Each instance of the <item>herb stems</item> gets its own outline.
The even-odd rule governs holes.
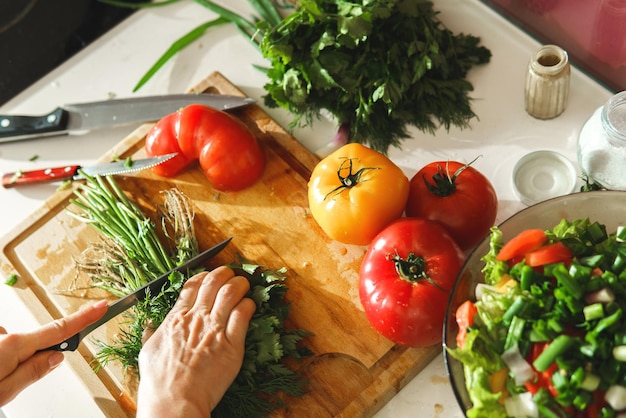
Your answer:
[[[67,211],[70,215],[90,225],[116,244],[124,254],[126,258],[145,272],[155,276],[167,272],[176,265],[161,243],[154,222],[144,216],[141,212],[122,192],[112,178],[92,177],[83,174],[88,181],[75,191],[76,198],[70,202],[83,212]],[[146,284],[151,278],[129,282],[129,291]],[[137,272],[137,276],[145,278],[145,274]],[[118,266],[117,271],[128,267]]]

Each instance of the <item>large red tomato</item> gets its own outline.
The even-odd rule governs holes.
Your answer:
[[[436,222],[421,218],[401,218],[388,226],[375,237],[364,256],[360,270],[360,299],[369,322],[382,335],[398,344],[414,347],[424,347],[433,345],[441,341],[444,318],[449,293],[464,262],[464,254],[443,227]]]
[[[164,117],[151,129],[146,138],[146,151],[149,156],[161,155],[178,152],[177,156],[153,168],[153,172],[161,176],[170,177],[174,176],[197,159],[206,176],[215,189],[225,191],[234,191],[243,189],[252,185],[261,177],[265,166],[265,158],[259,143],[253,133],[241,122],[230,114],[203,105],[193,104]]]
[[[428,164],[416,173],[410,183],[410,191],[406,209],[406,216],[422,217],[439,222],[445,227],[463,251],[470,250],[489,234],[489,230],[494,224],[497,215],[498,201],[495,189],[487,178],[468,164],[451,161],[441,161]]]

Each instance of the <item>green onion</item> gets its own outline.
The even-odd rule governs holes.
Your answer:
[[[592,373],[586,373],[584,378],[580,385],[581,389],[583,389],[591,392],[596,390],[599,386],[600,382],[600,377]]]
[[[613,357],[618,361],[622,362],[626,362],[626,345],[622,345],[618,346],[615,346],[612,351]]]
[[[583,265],[576,263],[572,263],[568,271],[569,275],[575,280],[579,280],[588,278],[591,274],[591,267]]]
[[[583,295],[583,289],[579,285],[569,274],[562,265],[558,265],[560,266],[554,268],[552,273],[557,280],[560,286],[570,295],[575,299],[580,299]]]
[[[615,258],[611,267],[611,270],[618,274],[622,272],[626,266],[626,258],[620,254],[618,253]]]
[[[589,226],[586,231],[588,237],[592,244],[596,244],[600,243],[604,241],[609,237],[606,231],[606,227],[598,222],[595,222]]]
[[[4,284],[10,286],[14,286],[16,283],[18,279],[18,275],[15,273],[11,273],[4,282]]]
[[[618,322],[622,315],[622,309],[617,309],[614,313],[607,317],[602,318],[591,332],[596,335],[600,334],[606,329],[610,327]]]
[[[603,262],[605,258],[605,254],[595,254],[593,255],[588,256],[584,257],[581,257],[579,261],[584,265],[591,267],[597,267]]]
[[[509,324],[513,317],[517,315],[524,308],[525,302],[524,298],[520,295],[515,297],[513,302],[503,315],[502,319],[505,324]]]
[[[209,28],[227,23],[228,23],[228,20],[223,18],[217,18],[217,19],[201,24],[174,42],[149,70],[144,75],[133,89],[133,93],[141,88],[166,62],[178,52],[202,36]]]
[[[604,317],[604,311],[602,303],[593,303],[595,304],[588,305],[583,308],[583,313],[586,321],[590,321]]]
[[[514,316],[511,321],[507,334],[505,342],[504,349],[506,350],[514,345],[518,345],[522,337],[526,322],[525,320],[517,316]]]
[[[560,356],[573,346],[578,340],[567,335],[560,335],[555,338],[535,360],[533,364],[536,370],[542,372],[547,370],[556,360]]]
[[[625,227],[620,225],[620,226],[617,227],[616,236],[616,241],[621,242],[626,242],[626,229]]]
[[[521,267],[520,275],[520,279],[519,280],[521,289],[524,290],[529,290],[531,285],[533,282],[533,277],[534,273],[533,268],[525,264]]]

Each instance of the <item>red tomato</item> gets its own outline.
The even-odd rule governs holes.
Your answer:
[[[477,309],[473,302],[469,300],[467,300],[456,309],[455,318],[458,325],[458,332],[456,341],[458,347],[463,348],[465,343],[465,339],[467,335],[467,328],[470,327],[474,324],[474,318],[477,313]]]
[[[540,229],[527,229],[518,234],[504,245],[496,257],[497,260],[506,261],[513,259],[522,257],[527,253],[540,247],[547,242],[548,238],[544,231]]]
[[[444,318],[449,292],[464,261],[464,254],[443,227],[437,223],[423,218],[402,218],[391,223],[376,236],[368,248],[361,265],[359,289],[361,302],[369,322],[383,336],[399,344],[414,347],[424,347],[433,345],[441,341]]]
[[[265,158],[259,143],[253,133],[239,120],[227,113],[206,106],[193,104],[162,118],[149,132],[146,139],[146,149],[148,156],[162,155],[175,152],[179,155],[153,168],[153,172],[160,176],[173,177],[197,159],[207,178],[215,189],[223,191],[234,191],[243,189],[252,185],[261,177],[265,166]]]
[[[571,261],[573,256],[572,252],[566,245],[559,241],[558,242],[552,243],[530,252],[525,255],[526,264],[532,267],[536,267],[561,262]]]
[[[478,171],[467,164],[452,161],[448,162],[442,161],[428,164],[415,174],[410,183],[411,187],[406,209],[406,216],[422,217],[439,222],[446,228],[463,251],[467,251],[479,243],[489,232],[495,221],[498,207],[498,202],[495,190],[489,180]]]

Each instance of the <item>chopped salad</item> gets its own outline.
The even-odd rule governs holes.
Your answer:
[[[528,229],[505,243],[498,227],[492,227],[489,252],[484,257],[484,282],[476,287],[476,301],[467,300],[456,310],[456,320],[459,326],[456,348],[448,348],[448,354],[463,363],[466,387],[473,406],[466,412],[469,418],[531,417],[626,417],[626,273],[626,228],[620,227],[608,234],[605,225],[585,219],[571,221],[563,220],[551,230]]]

